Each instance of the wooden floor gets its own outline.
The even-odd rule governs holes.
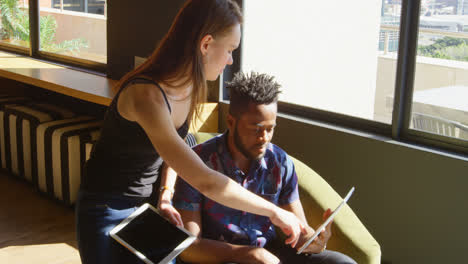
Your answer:
[[[77,249],[75,237],[74,216],[73,210],[41,195],[26,183],[0,173],[0,263],[11,264],[66,264],[70,264],[81,263]]]

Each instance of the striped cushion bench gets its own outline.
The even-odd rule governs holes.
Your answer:
[[[37,136],[38,156],[37,154],[38,174],[38,182],[39,190],[63,202],[69,206],[75,203],[82,176],[82,169],[86,159],[86,142],[97,140],[99,136],[101,127],[101,121],[88,117],[81,117],[71,120],[65,120],[45,123],[38,127]]]
[[[12,104],[24,104],[31,101],[32,99],[28,97],[18,96],[12,96],[4,95],[0,95],[0,109],[3,109],[5,105]]]
[[[9,128],[9,125],[4,123],[9,121],[5,119],[4,111],[3,111],[5,106],[7,105],[11,105],[24,104],[31,101],[31,98],[27,97],[15,96],[11,96],[3,94],[1,95],[0,96],[0,161],[4,160],[5,158],[6,153],[5,146],[5,141],[10,139],[5,139],[5,126]],[[6,134],[9,135],[9,133]]]
[[[41,123],[74,117],[75,113],[63,108],[53,105],[42,103],[31,103],[24,105],[6,105],[3,110],[4,118],[5,145],[4,147],[5,155],[2,155],[2,167],[13,174],[26,179],[37,186],[37,179],[33,178],[33,171],[35,170],[36,150],[36,129]]]
[[[95,144],[97,140],[91,139],[93,140],[85,141],[83,143],[82,148],[82,152],[80,152],[84,154],[85,155],[81,158],[84,159],[86,162],[90,157],[92,149]]]

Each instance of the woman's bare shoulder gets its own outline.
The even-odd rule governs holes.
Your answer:
[[[155,84],[149,83],[134,83],[127,86],[120,96],[118,103],[119,112],[123,116],[134,121],[138,120],[138,115],[151,113],[154,114],[160,114],[168,112],[168,107],[166,102],[162,91]]]

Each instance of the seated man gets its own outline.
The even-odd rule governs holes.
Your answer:
[[[253,73],[249,76],[239,73],[228,85],[231,97],[228,119],[228,131],[194,148],[203,161],[210,167],[228,176],[249,190],[293,213],[303,221],[308,231],[295,248],[274,241],[275,235],[274,227],[269,218],[232,209],[216,203],[203,195],[179,178],[173,200],[174,205],[179,211],[185,226],[188,230],[199,237],[191,246],[180,255],[183,262],[196,263],[222,263],[226,262],[247,263],[316,263],[356,263],[344,254],[324,249],[331,234],[330,224],[326,229],[304,252],[308,254],[296,255],[297,249],[305,240],[313,234],[314,230],[308,226],[298,193],[298,182],[293,163],[284,151],[270,142],[276,125],[277,101],[280,86],[269,75]],[[327,217],[331,212],[328,208],[323,217]]]

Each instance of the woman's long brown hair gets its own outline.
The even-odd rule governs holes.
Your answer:
[[[242,23],[243,18],[238,4],[233,0],[188,0],[180,10],[173,22],[172,26],[153,53],[145,62],[135,69],[123,76],[118,85],[122,88],[121,86],[130,79],[139,75],[145,75],[151,77],[155,81],[171,87],[171,82],[183,80],[184,77],[189,76],[182,84],[178,82],[178,85],[186,85],[191,82],[193,86],[191,97],[191,104],[189,114],[187,119],[190,123],[194,116],[198,118],[200,114],[197,105],[206,101],[207,91],[207,87],[200,47],[201,41],[204,36],[210,35],[214,38],[221,37],[227,33],[234,26]]]

